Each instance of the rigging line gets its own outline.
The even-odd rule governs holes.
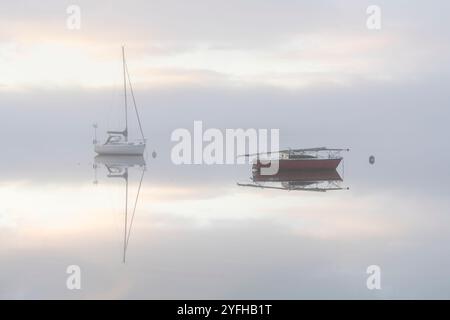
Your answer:
[[[131,233],[133,223],[136,209],[138,199],[140,192],[141,187],[145,171],[145,168],[142,172],[142,173],[138,189],[137,194],[135,200],[134,206],[130,223],[127,240],[126,241],[126,247],[127,249],[128,245]]]
[[[136,103],[133,88],[131,82],[130,76],[128,70],[127,64],[125,61],[125,68],[128,79],[128,82],[130,87],[130,91],[131,93],[134,106],[137,117],[138,122],[141,135],[142,135],[142,139],[145,140],[145,139],[141,123],[140,119],[139,114]]]

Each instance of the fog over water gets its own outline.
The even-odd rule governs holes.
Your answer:
[[[448,19],[441,19],[449,3],[435,0],[425,4],[401,1],[379,3],[385,18],[382,30],[375,34],[365,30],[367,2],[331,1],[329,5],[301,2],[215,3],[213,11],[205,9],[203,0],[187,5],[174,1],[135,1],[128,12],[120,3],[108,9],[82,1],[83,23],[81,31],[65,34],[65,7],[51,1],[39,8],[23,0],[0,11],[14,28],[0,28],[0,69],[8,76],[0,75],[0,132],[4,138],[2,144],[0,192],[0,298],[121,298],[240,299],[356,298],[371,299],[450,298],[450,225],[448,121],[450,115]],[[290,191],[240,187],[235,183],[251,181],[251,165],[174,165],[171,160],[171,133],[180,127],[192,131],[195,120],[203,121],[204,129],[280,129],[280,148],[338,147],[350,148],[338,170],[343,179],[341,185],[349,190],[321,192]],[[107,129],[121,129],[123,101],[120,68],[120,44],[127,38],[128,62],[147,143],[145,171],[124,264],[123,259],[125,180],[108,178],[105,164],[95,162],[92,123],[99,123],[98,136],[103,140]],[[82,271],[82,290],[66,289],[66,267],[78,264]],[[368,290],[366,268],[375,264],[382,268],[382,290]],[[143,168],[133,167],[129,169],[129,199],[134,200]],[[110,29],[101,27],[100,18],[108,21],[123,18],[123,29],[111,23]],[[130,116],[130,136],[139,137],[135,120]],[[376,163],[368,163],[373,154]]]

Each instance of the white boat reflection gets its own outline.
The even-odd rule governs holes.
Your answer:
[[[124,230],[123,249],[123,263],[125,263],[127,250],[129,243],[137,205],[146,168],[146,164],[145,159],[141,156],[124,155],[120,156],[104,155],[99,155],[95,157],[94,162],[95,178],[94,183],[97,183],[97,170],[100,165],[104,165],[107,171],[107,178],[121,178],[125,180]],[[131,207],[129,205],[129,168],[135,168],[141,171],[137,192]]]
[[[94,158],[96,164],[102,164],[106,166],[115,166],[130,167],[134,167],[138,166],[141,167],[145,167],[146,163],[144,157],[140,155],[139,156],[127,155],[116,156],[110,155],[99,155]]]

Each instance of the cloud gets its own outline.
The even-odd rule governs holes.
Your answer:
[[[448,69],[449,46],[446,40],[446,22],[438,22],[432,17],[437,13],[419,4],[408,4],[406,8],[387,2],[380,3],[383,14],[383,28],[374,33],[365,27],[365,5],[359,2],[331,1],[327,5],[302,2],[256,1],[223,3],[200,0],[183,3],[176,1],[142,1],[105,3],[79,2],[82,12],[82,28],[79,32],[65,29],[65,6],[59,2],[53,1],[38,6],[31,4],[28,10],[22,10],[23,3],[9,4],[4,12],[9,12],[2,21],[3,33],[0,43],[0,67],[4,70],[0,79],[1,87],[10,89],[31,86],[58,87],[85,86],[90,87],[113,86],[113,79],[120,79],[120,45],[126,43],[130,69],[137,84],[148,87],[157,86],[223,84],[244,86],[265,85],[292,88],[315,86],[325,83],[351,85],[363,79],[385,82],[407,80],[424,72],[438,73]]]
[[[82,29],[77,32],[66,30],[66,6],[73,3],[55,1],[16,1],[2,4],[0,15],[0,112],[2,137],[0,226],[2,230],[0,296],[7,298],[312,298],[375,298],[365,287],[364,269],[375,262],[386,268],[386,283],[381,298],[448,297],[449,287],[441,284],[450,263],[442,254],[442,243],[448,243],[449,181],[448,123],[449,113],[449,2],[379,1],[382,11],[382,30],[375,32],[366,30],[366,7],[372,2],[362,1],[165,1],[78,1],[82,11]],[[203,120],[205,128],[280,128],[281,147],[351,147],[344,160],[347,191],[319,194],[238,188],[234,183],[250,178],[251,166],[174,166],[170,160],[170,133],[177,128],[192,128],[194,120]],[[99,172],[100,185],[93,187],[92,122],[99,122],[101,132],[121,126],[122,94],[120,45],[127,44],[127,58],[150,152],[156,149],[158,158],[148,158],[144,187],[129,252],[129,265],[121,265],[123,230],[123,182],[112,183]],[[86,272],[86,290],[78,294],[65,290],[65,267],[78,262]],[[368,164],[370,154],[376,157],[375,165]],[[135,124],[130,124],[130,135],[134,134]],[[411,291],[411,279],[417,280]]]

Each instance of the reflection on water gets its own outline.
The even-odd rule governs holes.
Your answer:
[[[1,297],[120,298],[362,298],[448,297],[450,285],[441,281],[450,275],[443,266],[450,266],[446,248],[449,241],[450,223],[448,198],[426,188],[419,189],[429,179],[442,171],[438,162],[426,172],[415,170],[415,184],[409,180],[411,167],[393,169],[395,161],[403,159],[404,154],[387,156],[378,151],[376,164],[370,164],[366,153],[357,150],[345,155],[345,178],[342,170],[282,170],[275,176],[262,176],[249,165],[223,166],[175,166],[163,157],[146,159],[139,157],[97,157],[93,160],[98,182],[97,186],[92,184],[92,156],[89,152],[60,168],[58,159],[47,160],[55,175],[43,177],[37,171],[23,180],[21,170],[16,170],[14,179],[3,180],[0,186],[1,203],[0,208]],[[238,187],[235,183],[250,175],[250,184],[272,186],[286,190],[316,190],[337,184],[340,188],[351,187],[347,192],[282,192],[278,190]],[[83,290],[76,292],[65,289],[66,266],[78,264],[83,272]],[[376,263],[383,269],[382,291],[374,292],[366,290],[366,267]],[[418,280],[411,288],[411,278]],[[440,190],[449,190],[443,184]]]
[[[422,144],[422,148],[398,148],[406,142],[394,135],[391,140],[365,137],[356,139],[351,133],[329,144],[351,146],[352,152],[345,154],[345,176],[341,162],[337,171],[282,170],[275,176],[261,177],[250,165],[220,166],[174,166],[170,160],[170,132],[152,136],[150,147],[158,150],[157,158],[93,158],[89,134],[80,143],[78,133],[64,137],[72,142],[65,150],[66,143],[55,143],[54,129],[41,139],[63,147],[43,153],[35,152],[32,158],[8,152],[1,159],[4,169],[0,184],[0,297],[15,298],[350,298],[373,298],[450,297],[450,261],[448,251],[450,239],[450,209],[448,177],[449,152]],[[382,290],[375,292],[366,289],[366,267],[373,264],[380,265],[382,272]],[[236,182],[299,190],[349,186],[351,190],[339,192],[285,192],[278,190],[236,186]],[[66,267],[75,264],[82,269],[82,291],[68,291],[66,287]],[[323,145],[316,141],[299,141],[302,134],[286,134],[282,136],[283,146],[308,145]],[[92,184],[94,163],[98,184]],[[374,165],[369,162],[369,155],[377,156]],[[26,150],[34,150],[29,141]],[[164,124],[170,130],[177,126]],[[329,141],[334,137],[325,137],[322,141]]]
[[[124,227],[123,250],[123,263],[125,263],[127,250],[129,243],[139,197],[146,167],[146,163],[143,156],[123,155],[118,156],[99,155],[95,157],[94,165],[95,177],[94,183],[98,184],[97,175],[97,168],[99,164],[104,165],[107,170],[107,178],[120,178],[125,181],[124,200]],[[135,168],[136,166],[141,172],[140,178],[136,194],[134,201],[130,203],[129,198],[129,172],[130,168]]]
[[[338,166],[343,162],[342,151],[349,151],[349,149],[332,149],[321,147],[320,148],[298,149],[290,149],[273,152],[270,154],[276,154],[276,162],[269,161],[264,163],[258,158],[260,154],[255,154],[257,158],[253,159],[251,183],[237,183],[238,186],[251,187],[266,189],[277,189],[290,191],[294,190],[299,191],[307,191],[324,192],[334,190],[342,190],[341,184],[342,180],[340,175],[337,171]],[[276,164],[277,170],[275,174],[263,170],[272,166]]]
[[[0,185],[0,221],[1,297],[82,298],[379,298],[449,297],[450,284],[442,280],[450,277],[447,245],[449,241],[450,227],[448,186],[441,184],[438,189],[430,190],[427,180],[440,181],[437,177],[445,171],[434,158],[416,155],[417,162],[404,162],[405,153],[377,152],[377,163],[370,165],[367,152],[356,149],[345,156],[345,177],[341,166],[337,170],[303,170],[281,171],[275,176],[262,176],[249,165],[223,166],[174,166],[164,156],[167,152],[160,151],[158,158],[97,157],[93,160],[90,150],[65,162],[50,157],[43,167],[47,175],[41,175],[39,170],[27,173],[25,179],[22,170],[13,169]],[[236,181],[244,182],[247,176],[251,184],[272,186],[287,190],[326,189],[329,183],[352,188],[344,192],[283,192],[279,190],[237,187]],[[75,292],[65,289],[66,267],[73,264],[79,265],[83,273],[83,290]],[[381,265],[383,291],[375,292],[366,290],[366,267],[372,264]],[[92,161],[96,170],[98,185],[92,185]],[[416,167],[428,162],[426,173]],[[410,279],[417,279],[413,287]]]
[[[295,170],[280,170],[276,175],[262,175],[260,171],[253,171],[252,179],[252,183],[238,183],[239,186],[254,187],[258,188],[275,189],[294,191],[309,191],[324,192],[332,190],[340,190],[344,189],[341,185],[342,179],[338,172],[334,169],[304,170],[299,169]]]

